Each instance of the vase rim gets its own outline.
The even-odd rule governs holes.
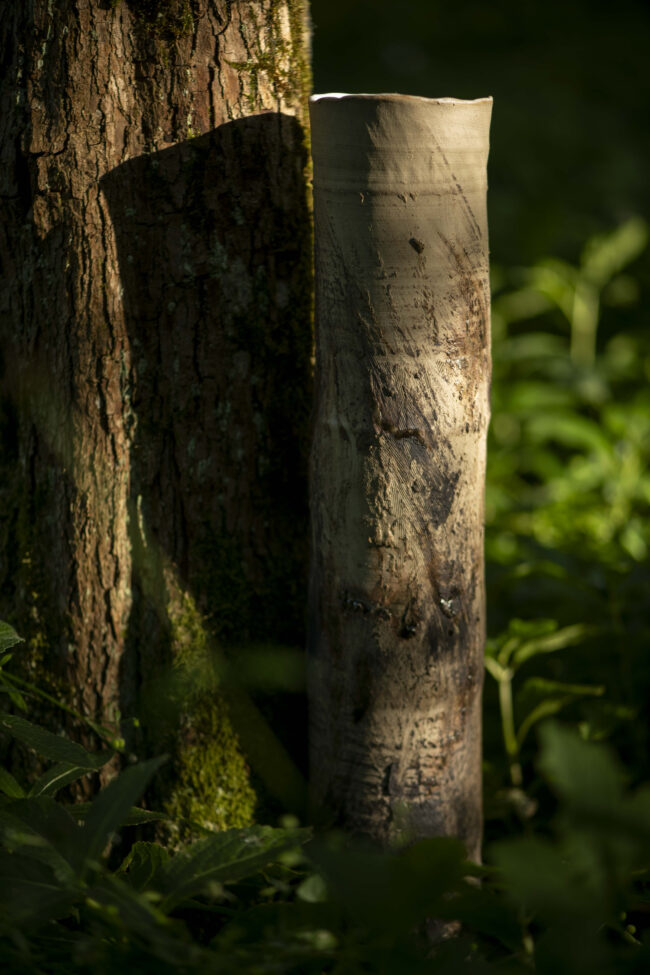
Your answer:
[[[429,97],[396,93],[353,93],[330,92],[311,95],[308,101],[313,102],[329,99],[333,100],[354,99],[368,99],[392,101],[417,102],[460,105],[472,105],[484,103],[492,103],[492,96],[487,96],[474,99],[463,99],[452,97]]]

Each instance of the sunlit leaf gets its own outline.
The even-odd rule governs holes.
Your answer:
[[[24,639],[18,635],[14,629],[8,623],[0,621],[0,653],[5,651],[19,643],[24,642]]]
[[[60,762],[50,768],[36,780],[29,791],[29,796],[38,796],[42,795],[53,796],[63,787],[96,770],[64,762]]]
[[[24,796],[25,792],[23,788],[10,772],[0,765],[0,791],[7,796],[14,798],[20,798]]]
[[[186,850],[178,853],[165,865],[163,873],[164,887],[166,895],[160,909],[167,911],[202,891],[210,881],[232,882],[248,876],[274,860],[284,851],[304,843],[311,837],[309,829],[276,829],[265,826],[257,826],[244,829],[230,829],[197,841]]]

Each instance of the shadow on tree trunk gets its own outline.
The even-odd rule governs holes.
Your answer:
[[[219,822],[219,817],[204,815],[191,796],[202,789],[207,804],[229,791],[246,796],[245,771],[216,687],[203,673],[217,644],[232,658],[251,644],[304,646],[308,523],[307,465],[311,395],[311,223],[304,184],[305,150],[302,128],[294,117],[270,112],[230,122],[205,135],[126,162],[101,179],[116,236],[129,360],[122,364],[122,408],[127,411],[129,438],[129,517],[133,562],[133,601],[120,677],[122,717],[145,716],[149,749],[173,742],[175,789],[187,795],[169,806],[176,814]],[[257,700],[302,768],[306,765],[305,705],[302,693],[275,694]],[[289,766],[266,785],[284,807],[291,792]],[[235,705],[232,716],[249,758],[250,715]],[[205,786],[205,769],[221,760],[222,770]],[[177,676],[168,682],[170,666]]]

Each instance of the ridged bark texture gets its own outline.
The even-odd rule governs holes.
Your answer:
[[[486,170],[491,98],[470,102],[391,95],[314,97],[311,102],[316,266],[317,399],[311,470],[312,536],[310,648],[311,768],[316,798],[349,828],[383,842],[433,835],[460,835],[474,859],[481,855],[481,700],[484,636],[483,504],[490,361]]]
[[[3,212],[0,228],[0,338],[3,364],[2,613],[29,641],[24,658],[31,676],[96,720],[121,728],[138,753],[169,748],[176,757],[169,777],[177,782],[173,811],[220,826],[250,818],[252,799],[246,766],[222,702],[186,678],[192,693],[168,713],[174,688],[156,681],[167,667],[198,667],[212,638],[230,644],[255,639],[301,642],[307,529],[306,450],[310,394],[310,217],[306,196],[306,101],[309,83],[307,14],[303,0],[29,0],[0,2],[0,196]],[[148,741],[138,737],[129,719],[149,714]]]

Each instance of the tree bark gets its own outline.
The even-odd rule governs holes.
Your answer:
[[[221,826],[249,820],[253,802],[247,767],[221,699],[194,686],[172,716],[164,713],[170,688],[156,689],[156,679],[167,665],[190,672],[214,637],[227,645],[254,639],[302,642],[302,580],[306,567],[306,450],[310,392],[310,219],[306,195],[306,101],[309,85],[306,0],[66,0],[3,1],[1,7],[1,123],[0,336],[3,364],[2,613],[28,640],[26,670],[61,697],[98,721],[118,727],[139,751],[172,747],[174,790],[166,796],[170,811]],[[139,739],[130,720],[149,713],[148,740]]]
[[[316,262],[316,410],[311,472],[312,538],[310,613],[311,766],[315,797],[349,828],[382,842],[440,834],[461,836],[474,859],[481,855],[481,697],[484,641],[483,498],[490,364],[488,255],[485,192],[491,98],[470,102],[391,95],[314,97],[311,102]]]

